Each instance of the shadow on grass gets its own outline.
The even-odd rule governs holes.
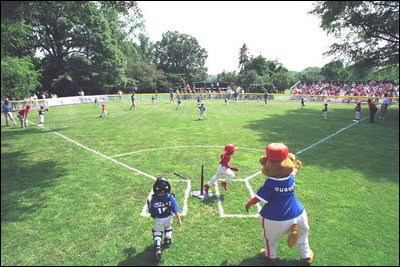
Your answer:
[[[46,206],[46,197],[43,196],[43,192],[49,187],[53,186],[58,177],[64,175],[64,171],[60,169],[54,161],[48,160],[37,162],[29,162],[25,160],[27,153],[20,152],[4,153],[1,154],[1,222],[20,221],[29,219],[30,215],[37,210]]]
[[[8,130],[3,130],[1,133],[1,139],[5,140],[10,139],[17,139],[21,136],[32,134],[44,133],[51,132],[59,132],[69,128],[60,128],[48,130],[34,125],[32,125],[25,128],[23,129],[14,125],[12,128],[8,127]],[[6,144],[2,143],[2,147]]]
[[[210,205],[209,206],[213,205],[218,202],[218,199],[216,195],[213,195],[213,196],[203,200],[202,203],[206,205]],[[219,197],[221,202],[224,202],[225,200],[224,195],[220,195],[220,197]]]
[[[296,260],[280,259],[278,257],[278,261],[274,264],[271,263],[261,257],[261,255],[256,255],[254,257],[242,260],[239,264],[236,265],[230,264],[229,265],[227,260],[222,262],[219,266],[303,266],[303,265],[300,260]]]
[[[153,261],[153,245],[148,245],[143,252],[136,254],[136,249],[134,248],[128,248],[123,250],[123,251],[127,256],[127,258],[119,263],[118,266],[157,266],[158,264]],[[162,264],[163,260],[161,257],[161,261],[160,264]]]
[[[305,151],[298,156],[303,162],[303,167],[314,165],[328,170],[349,169],[362,173],[369,179],[378,179],[387,180],[398,183],[398,151],[399,117],[398,109],[393,108],[389,113],[389,119],[383,121],[377,119],[375,123],[369,123],[367,119],[343,131],[321,143]],[[276,114],[257,120],[250,121],[245,127],[252,130],[254,134],[258,134],[259,140],[267,144],[274,142],[282,142],[288,145],[291,152],[295,153],[331,135],[353,123],[354,106],[343,105],[343,107],[330,108],[328,121],[323,121],[322,112],[318,109],[289,110],[282,114]],[[368,109],[363,107],[362,119],[367,115]],[[385,166],[385,172],[377,166]]]

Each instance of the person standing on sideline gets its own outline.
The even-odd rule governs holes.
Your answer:
[[[130,108],[130,111],[132,108],[136,109],[136,102],[135,93],[133,92],[131,96],[131,100],[132,104]]]
[[[322,110],[324,118],[324,120],[328,120],[328,104],[326,103],[325,102],[324,107]]]
[[[94,102],[95,106],[98,106],[99,104],[99,102],[97,98],[95,98]]]
[[[6,125],[8,128],[9,124],[9,119],[13,124],[14,126],[17,125],[17,124],[14,118],[13,119],[12,110],[12,106],[8,99],[6,98],[4,101],[3,107],[3,111],[6,121]]]
[[[382,120],[386,119],[387,110],[389,105],[390,105],[390,97],[389,99],[387,92],[386,94],[385,92],[384,97],[381,101],[381,114],[380,119]]]
[[[361,118],[361,104],[359,101],[356,105],[355,110],[355,119],[353,121],[355,122],[359,122]]]
[[[19,119],[21,124],[21,128],[27,127],[28,125],[27,116],[31,107],[30,105],[27,105],[26,108],[22,109],[18,112],[17,116]]]
[[[303,109],[305,105],[304,103],[304,99],[305,98],[301,97],[301,109]]]
[[[369,120],[372,124],[374,121],[375,115],[377,111],[377,107],[376,106],[372,101],[373,100],[369,99],[367,101],[369,108],[370,116],[370,120]]]

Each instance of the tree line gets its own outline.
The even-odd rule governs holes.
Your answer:
[[[143,17],[136,1],[1,1],[1,96],[21,99],[30,95],[35,91],[44,91],[61,96],[76,95],[78,91],[84,90],[86,94],[111,94],[121,90],[126,93],[134,92],[165,92],[172,87],[181,87],[183,83],[188,83],[208,81],[228,82],[232,87],[239,86],[250,92],[261,92],[265,90],[277,92],[287,89],[298,80],[363,80],[368,79],[383,80],[392,79],[398,82],[398,40],[397,44],[397,63],[394,50],[387,49],[387,53],[393,56],[387,60],[371,60],[377,58],[382,59],[381,49],[378,55],[361,55],[357,58],[353,58],[350,64],[340,59],[336,59],[321,68],[311,67],[299,72],[290,71],[276,60],[269,60],[260,55],[256,57],[251,55],[245,43],[239,50],[238,63],[238,71],[221,73],[208,78],[205,63],[208,51],[201,47],[195,37],[175,31],[169,31],[163,34],[161,40],[152,42],[145,32]],[[334,32],[329,23],[333,24],[335,20],[326,21],[324,12],[337,12],[339,9],[320,1],[313,12],[322,17],[322,27],[329,31]],[[394,9],[397,2],[382,1],[391,5],[385,9]],[[340,12],[345,13],[347,6],[337,4],[342,8]],[[396,27],[389,29],[396,37]],[[398,37],[398,13],[397,15],[397,39]],[[383,12],[380,7],[379,16]]]

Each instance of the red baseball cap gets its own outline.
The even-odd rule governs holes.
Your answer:
[[[230,153],[233,153],[236,149],[237,151],[237,147],[233,146],[235,145],[229,144],[225,146],[224,149],[226,151]]]
[[[288,157],[289,149],[287,146],[282,143],[272,143],[266,146],[266,157],[272,161],[279,161],[279,162],[284,160]]]

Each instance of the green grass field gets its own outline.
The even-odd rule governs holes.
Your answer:
[[[258,217],[221,217],[218,199],[213,197],[202,202],[192,196],[185,200],[188,190],[199,190],[201,165],[205,166],[205,176],[207,180],[216,172],[224,145],[231,143],[239,147],[231,164],[240,168],[229,192],[219,187],[221,205],[225,215],[257,215],[257,210],[254,205],[248,214],[242,208],[251,195],[243,180],[261,170],[257,159],[265,153],[265,145],[274,142],[285,142],[295,154],[353,123],[354,104],[329,104],[329,120],[324,122],[321,112],[323,103],[307,103],[303,111],[298,102],[269,101],[267,106],[260,101],[230,103],[226,105],[221,101],[204,101],[208,120],[198,121],[198,112],[195,101],[183,101],[183,110],[176,110],[175,105],[166,101],[155,103],[139,101],[137,110],[129,110],[130,102],[112,102],[107,104],[110,116],[99,117],[100,109],[92,104],[87,104],[53,107],[46,115],[45,129],[32,125],[24,130],[16,126],[6,127],[3,115],[1,123],[1,265],[122,265],[141,266],[152,265],[152,218],[140,216],[154,181],[136,171],[141,171],[150,176],[164,176],[170,179],[181,209],[186,205],[187,211],[181,227],[174,223],[173,246],[164,252],[160,265],[237,265],[260,266],[266,264],[258,252],[263,246],[262,232]],[[371,124],[365,120],[312,147],[297,156],[304,163],[298,174],[296,194],[307,210],[310,227],[310,245],[315,254],[314,265],[370,266],[399,265],[399,106],[390,106],[388,119]],[[279,248],[280,265],[299,265],[299,254],[296,248],[289,249],[282,237]],[[249,183],[255,192],[266,178],[257,174]],[[38,123],[37,111],[33,109],[28,118],[32,122]],[[174,171],[191,179],[191,185],[175,175]],[[362,118],[367,116],[368,108],[363,105]]]

